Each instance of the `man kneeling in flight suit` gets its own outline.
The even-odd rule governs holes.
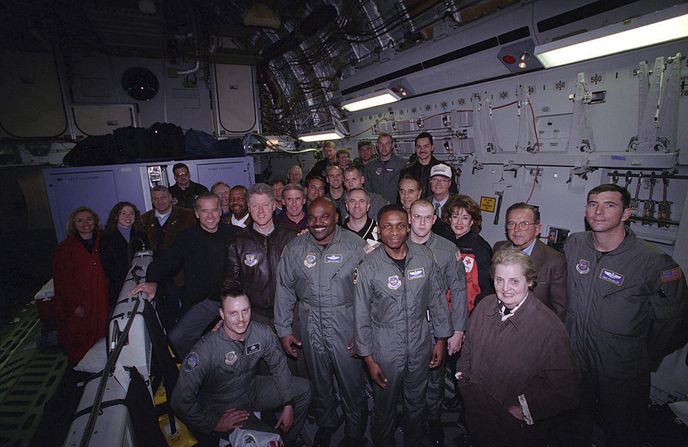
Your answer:
[[[204,336],[184,359],[171,401],[172,409],[196,434],[203,438],[200,445],[218,445],[218,438],[247,422],[251,417],[250,426],[261,431],[273,431],[270,427],[253,417],[252,412],[282,409],[274,428],[279,430],[287,446],[298,445],[296,441],[304,423],[311,398],[311,389],[309,380],[292,376],[287,367],[286,357],[275,334],[266,324],[251,321],[251,310],[248,298],[244,292],[238,289],[224,290],[221,299],[220,315],[223,324],[219,329]],[[260,376],[255,373],[261,359],[266,362],[271,372],[271,376]]]

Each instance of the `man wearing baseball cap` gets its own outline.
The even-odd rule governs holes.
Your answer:
[[[441,163],[431,167],[430,175],[430,187],[432,194],[431,201],[433,205],[436,215],[441,218],[441,209],[448,200],[450,187],[453,175],[452,170],[447,164]]]

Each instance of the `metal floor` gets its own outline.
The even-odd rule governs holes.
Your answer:
[[[7,447],[20,447],[29,446],[36,430],[42,419],[45,404],[55,391],[67,366],[67,357],[57,349],[40,350],[36,342],[41,337],[41,323],[37,317],[33,303],[22,305],[19,310],[0,330],[0,445]]]

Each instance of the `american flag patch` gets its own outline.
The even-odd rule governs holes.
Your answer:
[[[661,282],[665,283],[668,282],[672,282],[680,279],[681,277],[681,271],[680,267],[675,267],[675,268],[668,270],[661,271],[660,275],[661,281]]]

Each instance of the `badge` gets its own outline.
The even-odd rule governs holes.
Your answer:
[[[358,281],[359,275],[359,273],[358,268],[355,268],[353,272],[353,284],[356,285]]]
[[[316,264],[316,255],[312,253],[308,253],[304,261],[304,265],[308,268],[313,268]]]
[[[401,282],[397,274],[392,276],[388,277],[388,288],[392,290],[396,290],[401,286]]]
[[[380,167],[378,167],[377,169],[376,167],[375,174],[379,176],[382,172],[382,168]]]
[[[227,353],[226,352],[224,363],[229,366],[233,365],[237,362],[238,358],[238,357],[235,351],[231,351]]]
[[[368,240],[368,244],[363,248],[365,255],[367,255],[374,251],[377,247],[381,245],[381,243],[379,242],[375,242]]]
[[[470,273],[473,269],[475,263],[475,259],[473,257],[469,256],[464,256],[462,260],[465,268],[465,273]]]
[[[340,254],[326,254],[325,257],[325,263],[341,263],[342,261],[342,255]]]
[[[575,268],[579,273],[580,274],[588,274],[590,266],[589,265],[589,261],[581,258]]]
[[[187,356],[184,363],[184,368],[186,372],[190,372],[198,366],[198,355],[194,352],[190,352]]]
[[[624,279],[624,275],[606,269],[602,269],[599,277],[604,280],[620,286],[622,285]]]
[[[681,271],[680,267],[675,267],[675,268],[668,270],[661,271],[660,276],[661,282],[663,283],[672,282],[680,279],[681,277]]]
[[[409,280],[413,280],[423,278],[425,277],[424,268],[416,268],[418,269],[407,270],[407,279]]]
[[[246,354],[248,355],[253,354],[260,351],[261,350],[260,343],[254,343],[256,344],[249,345],[246,349]]]
[[[394,172],[394,168],[388,168],[390,167],[386,168],[386,172]]]
[[[243,263],[249,267],[254,267],[258,262],[257,256],[254,254],[245,254]]]

